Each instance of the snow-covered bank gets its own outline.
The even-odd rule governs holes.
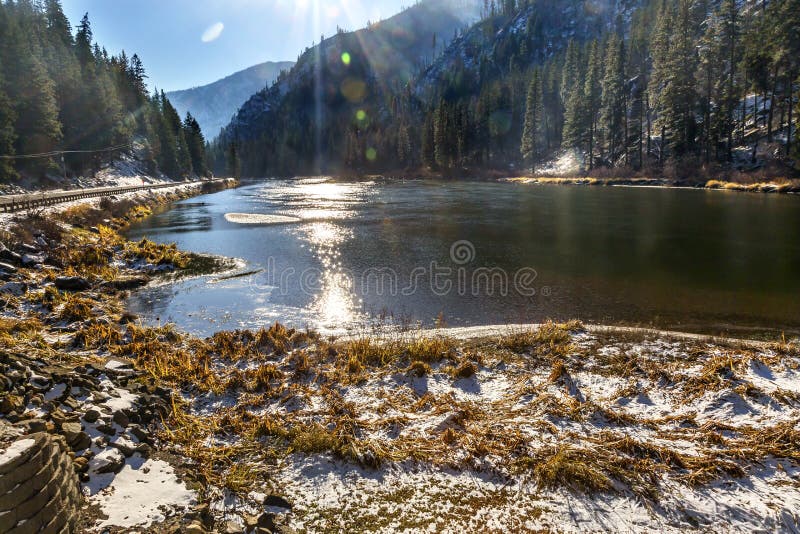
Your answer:
[[[800,355],[796,346],[760,343],[733,343],[694,335],[547,323],[429,331],[330,342],[277,328],[255,333],[219,334],[213,341],[215,384],[207,393],[187,395],[189,428],[201,432],[209,456],[224,450],[235,461],[219,476],[254,482],[268,472],[268,488],[280,491],[293,506],[290,510],[274,511],[249,495],[246,481],[239,499],[219,489],[212,507],[230,516],[257,511],[275,514],[300,531],[438,532],[577,531],[707,532],[796,531],[800,526],[796,512],[800,503]]]

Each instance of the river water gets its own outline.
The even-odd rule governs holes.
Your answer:
[[[231,278],[230,273],[151,286],[131,296],[128,307],[152,323],[175,322],[181,329],[204,336],[220,329],[259,327],[276,321],[333,333],[366,328],[377,323],[461,326],[579,318],[587,322],[640,325],[708,333],[752,336],[800,333],[800,198],[789,196],[662,188],[548,186],[506,183],[413,181],[385,183],[339,183],[307,179],[263,182],[179,202],[130,228],[129,237],[177,243],[182,249],[239,258],[243,267]]]

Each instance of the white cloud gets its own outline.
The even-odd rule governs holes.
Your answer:
[[[207,43],[214,41],[220,37],[224,29],[224,24],[221,22],[217,22],[206,29],[203,34],[201,38],[202,42]]]

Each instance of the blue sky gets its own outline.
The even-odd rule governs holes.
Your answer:
[[[206,84],[263,61],[295,60],[302,51],[313,42],[318,42],[321,34],[332,36],[338,26],[350,30],[362,28],[367,22],[389,17],[415,0],[62,0],[65,12],[75,28],[85,12],[89,13],[95,40],[114,54],[124,49],[130,55],[135,52],[142,58],[150,78],[150,86],[168,91]]]

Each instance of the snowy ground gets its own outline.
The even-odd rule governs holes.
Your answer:
[[[288,522],[301,531],[447,532],[592,531],[681,532],[689,530],[720,532],[793,532],[800,529],[800,359],[795,348],[714,343],[691,337],[678,339],[638,332],[609,333],[547,328],[541,335],[529,330],[467,342],[441,338],[441,358],[417,338],[393,345],[387,350],[355,340],[323,348],[302,348],[258,362],[219,362],[219,372],[269,370],[270,382],[262,394],[242,387],[194,398],[192,411],[205,421],[218,420],[217,430],[207,437],[209,445],[253,447],[252,438],[262,452],[284,439],[289,446],[277,455],[277,467],[268,469],[270,484],[295,503]],[[254,421],[259,431],[236,432],[233,416]],[[220,499],[215,508],[236,512],[230,499]]]

